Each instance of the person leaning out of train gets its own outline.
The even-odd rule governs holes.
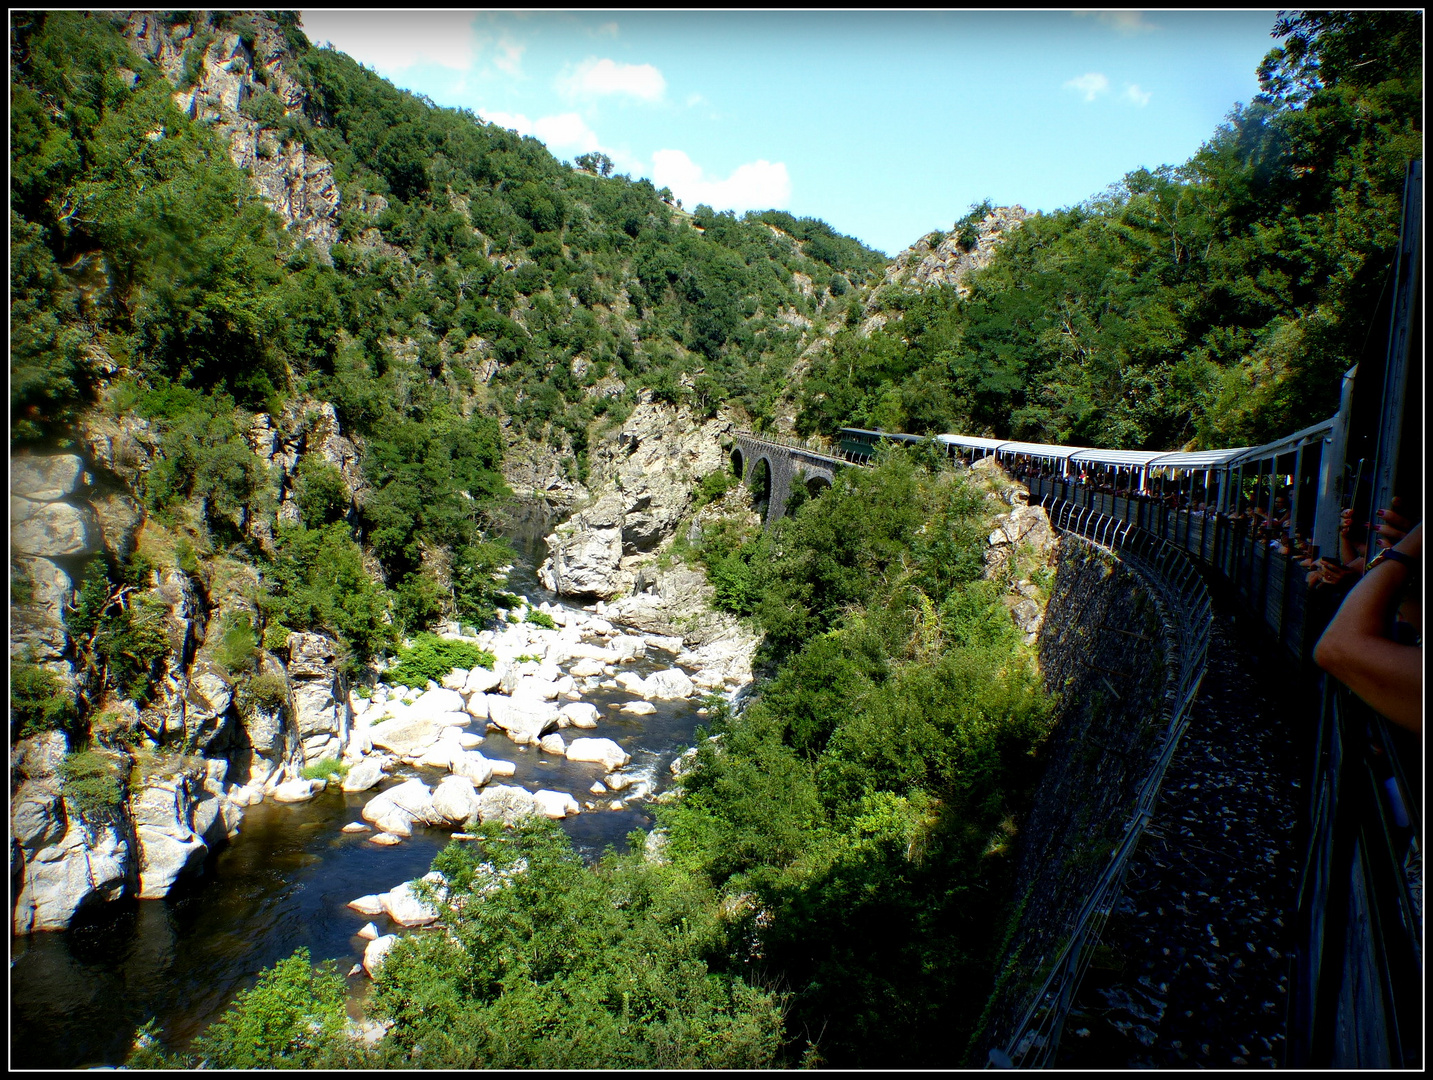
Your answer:
[[[1346,597],[1314,649],[1314,661],[1390,721],[1421,733],[1422,713],[1421,607],[1419,590],[1421,575],[1421,522],[1370,561],[1361,580]]]

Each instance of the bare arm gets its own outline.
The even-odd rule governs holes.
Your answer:
[[[1374,709],[1401,726],[1421,732],[1422,718],[1422,665],[1421,648],[1397,644],[1385,636],[1387,623],[1410,576],[1410,567],[1386,559],[1368,571],[1347,597],[1315,648],[1314,660],[1325,670],[1337,678]],[[1421,523],[1393,548],[1421,561]]]

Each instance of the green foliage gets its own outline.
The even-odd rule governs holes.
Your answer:
[[[142,706],[149,698],[156,662],[169,650],[169,638],[164,625],[167,609],[161,600],[148,593],[135,593],[132,586],[113,583],[103,559],[91,560],[72,608],[65,613],[65,625],[74,643],[78,668],[84,678],[96,680],[101,686],[110,686]]]
[[[317,779],[334,780],[343,778],[349,770],[349,766],[333,758],[326,758],[303,767],[300,772],[300,776],[304,779],[312,780]]]
[[[698,507],[721,499],[738,482],[727,469],[718,469],[702,477],[698,484],[694,501]]]
[[[279,529],[274,556],[264,567],[264,582],[268,589],[259,601],[272,629],[276,623],[293,630],[321,630],[337,635],[350,652],[345,663],[350,666],[363,663],[395,640],[394,627],[383,619],[389,604],[384,590],[365,570],[361,551],[341,522],[317,530],[299,526]]]
[[[261,974],[255,986],[240,993],[223,1015],[193,1041],[193,1052],[201,1067],[222,1069],[297,1068],[322,1068],[356,1064],[361,1054],[344,1035],[346,984],[330,961],[314,969],[307,949],[302,948]]]
[[[214,660],[234,676],[252,666],[258,654],[259,641],[253,626],[252,616],[247,612],[228,613],[221,621],[219,628],[219,638],[213,652]]]
[[[557,625],[551,616],[535,608],[529,610],[526,617],[525,622],[547,629],[552,630],[557,629]]]
[[[451,640],[424,633],[415,637],[412,646],[398,650],[396,663],[384,675],[389,682],[421,690],[426,686],[429,680],[438,681],[455,669],[470,669],[476,666],[491,668],[496,660],[493,655],[467,642]]]
[[[477,623],[484,623],[491,619],[497,607],[509,605],[510,596],[500,591],[506,580],[500,569],[511,564],[515,557],[511,548],[504,541],[484,541],[466,545],[456,551],[450,568],[453,602],[456,616]]]
[[[61,763],[59,771],[62,779],[61,791],[68,803],[77,809],[82,816],[88,818],[117,809],[123,789],[124,775],[114,756],[93,750],[85,750],[67,754]]]
[[[431,626],[442,614],[445,597],[443,591],[436,578],[430,572],[416,572],[408,575],[393,590],[392,616],[394,624],[400,632],[407,633],[415,632]]]
[[[1002,601],[998,583],[980,579],[985,535],[1005,504],[925,452],[884,451],[874,469],[843,471],[832,490],[805,504],[770,535],[751,539],[734,528],[706,530],[701,551],[717,591],[731,590],[736,565],[776,671],[742,715],[713,711],[716,739],[702,741],[679,802],[659,809],[673,865],[711,880],[729,900],[734,958],[756,953],[794,991],[785,1025],[786,1055],[849,1067],[891,1061],[932,1067],[949,1062],[949,1039],[967,1036],[989,994],[993,939],[1010,870],[990,838],[1027,797],[1035,778],[1031,754],[1046,732],[1050,714],[1037,669]]]
[[[262,672],[251,677],[244,686],[243,690],[247,703],[274,714],[288,703],[289,685],[285,676],[276,673]]]
[[[352,502],[352,496],[340,471],[317,455],[308,454],[299,462],[294,487],[294,496],[299,508],[303,524],[310,529],[321,528],[345,517]]]
[[[77,719],[74,696],[56,674],[35,664],[21,661],[11,664],[10,675],[11,742],[48,731],[72,729]]]
[[[389,1061],[419,1068],[751,1068],[772,1065],[779,1042],[781,998],[714,969],[705,960],[724,943],[711,892],[698,879],[643,862],[640,856],[609,857],[595,870],[586,869],[559,828],[544,821],[509,831],[493,825],[482,826],[480,845],[450,845],[433,863],[465,902],[449,921],[454,946],[431,934],[404,937],[387,957],[371,998],[375,1013],[396,1022],[381,1046]]]

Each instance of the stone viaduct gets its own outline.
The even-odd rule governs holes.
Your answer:
[[[804,484],[808,494],[813,497],[832,485],[836,469],[851,464],[842,459],[817,453],[799,445],[786,443],[747,432],[736,432],[731,453],[733,471],[749,488],[758,480],[765,469],[768,499],[763,525],[769,531],[784,514],[795,484]]]

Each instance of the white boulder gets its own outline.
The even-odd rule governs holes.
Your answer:
[[[368,790],[380,782],[384,776],[384,761],[378,758],[366,758],[353,766],[343,779],[341,787],[345,793],[356,793]]]
[[[404,882],[382,896],[384,909],[392,920],[401,926],[410,927],[428,925],[438,920],[440,914],[432,906],[418,897],[414,891],[413,882]]]
[[[513,824],[519,820],[539,813],[537,802],[533,795],[520,787],[505,785],[487,787],[479,796],[479,816],[483,823],[498,820],[507,825]]]
[[[384,935],[369,942],[364,952],[363,967],[370,977],[375,977],[380,968],[387,954],[398,941],[397,935]]]
[[[548,790],[539,790],[533,794],[539,813],[551,819],[559,820],[571,814],[580,814],[580,807],[574,798],[568,793]]]
[[[620,747],[614,740],[602,738],[578,738],[566,747],[566,758],[571,761],[587,761],[601,763],[605,771],[610,772],[627,764],[631,759],[631,755]]]
[[[644,697],[660,700],[681,700],[690,697],[695,689],[693,682],[684,672],[677,668],[672,668],[650,674],[644,682]]]
[[[434,790],[433,799],[434,808],[450,823],[463,824],[478,811],[478,796],[472,781],[464,776],[446,776]]]

